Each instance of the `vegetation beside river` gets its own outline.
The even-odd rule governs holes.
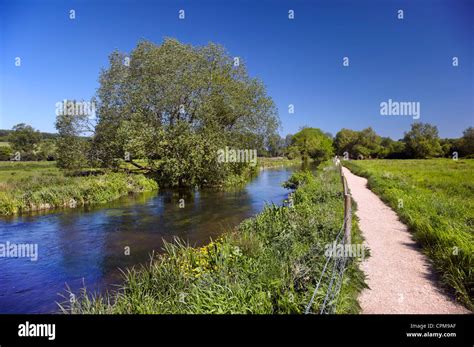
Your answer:
[[[470,309],[474,310],[473,295],[473,287],[474,241],[473,237],[474,225],[474,160],[430,159],[432,160],[392,160],[346,161],[342,162],[355,174],[367,177],[369,187],[392,207],[413,232],[415,239],[422,245],[425,252],[433,262],[435,267],[440,273],[442,282],[454,290],[458,299]]]
[[[256,166],[248,166],[243,169],[239,174],[232,174],[227,176],[224,181],[221,187],[226,190],[235,189],[240,189],[244,185],[253,177],[258,174],[259,170],[267,169],[271,169],[285,167],[297,166],[302,164],[301,158],[293,159],[289,159],[285,157],[259,157]]]
[[[158,189],[157,183],[141,174],[130,174],[115,172],[102,173],[95,175],[83,176],[66,176],[63,171],[56,168],[53,162],[6,162],[0,164],[0,215],[10,215],[23,212],[34,211],[61,207],[72,208],[89,204],[104,203],[132,193],[150,191]]]
[[[106,295],[92,295],[84,289],[75,300],[69,300],[61,307],[64,313],[193,313],[197,314],[214,313],[248,313],[261,314],[284,313],[302,313],[310,299],[325,262],[324,248],[333,241],[340,230],[343,220],[343,199],[340,179],[337,169],[330,166],[314,175],[309,172],[294,173],[287,186],[298,187],[291,195],[292,202],[283,206],[269,205],[260,214],[243,222],[234,230],[227,232],[204,247],[194,248],[179,242],[165,244],[164,253],[153,257],[149,264],[126,270],[122,288]],[[358,313],[357,295],[364,286],[364,277],[355,260],[348,265],[337,304],[337,313]],[[360,235],[356,231],[353,236],[353,243],[361,243]],[[324,298],[316,296],[316,304]]]
[[[117,173],[111,170],[89,169],[83,171],[84,176],[79,172],[71,173],[58,169],[54,162],[40,161],[38,162],[0,162],[0,215],[10,215],[25,212],[57,208],[72,208],[85,205],[103,203],[108,202],[129,194],[157,190],[158,186],[157,182],[143,174],[133,172],[133,166],[124,162]],[[259,158],[257,167],[247,166],[241,173],[227,176],[222,185],[222,189],[229,189],[233,187],[239,187],[248,182],[250,178],[257,174],[259,168],[269,168],[299,165],[301,160],[290,160],[286,158]]]
[[[258,166],[263,169],[269,168],[284,167],[292,166],[301,164],[301,160],[300,158],[294,159],[289,159],[285,157],[263,157],[258,159]]]

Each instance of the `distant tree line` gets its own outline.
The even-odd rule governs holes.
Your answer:
[[[316,128],[304,127],[297,133],[293,135],[288,135],[284,138],[277,135],[272,139],[272,144],[265,154],[271,156],[285,156],[291,159],[298,158],[321,161],[335,155],[352,159],[373,159],[377,158],[394,159],[420,159],[441,157],[452,158],[474,158],[474,128],[470,127],[464,130],[462,138],[453,139],[447,138],[443,139],[439,137],[437,127],[426,123],[413,123],[409,131],[405,132],[404,137],[398,140],[380,136],[370,127],[359,131],[348,129],[341,129],[334,137],[330,134]]]
[[[9,141],[10,135],[14,130],[15,129],[0,129],[0,142],[7,142]],[[41,139],[45,140],[50,139],[54,139],[58,137],[57,133],[41,132],[38,131],[41,137]],[[19,124],[24,124],[24,126],[28,126],[26,124],[22,123]],[[18,123],[17,126],[19,125]]]
[[[420,159],[441,157],[452,158],[456,156],[460,158],[474,158],[474,127],[469,127],[464,130],[462,138],[439,138],[437,127],[426,123],[413,123],[410,131],[405,133],[403,138],[395,141],[390,138],[378,136],[371,127],[358,131],[347,129],[341,129],[334,137],[330,134],[316,128],[304,127],[297,133],[293,135],[288,135],[284,138],[276,134],[272,134],[263,141],[251,141],[258,150],[259,156],[270,157],[286,157],[290,159],[299,158],[303,160],[311,159],[318,161],[326,160],[334,155],[355,159],[383,158],[388,159]],[[12,130],[0,130],[0,142],[8,142],[9,145],[0,146],[0,161],[13,160],[16,153],[20,153],[21,160],[57,160],[60,167],[71,169],[77,169],[95,165],[92,153],[93,138],[84,136],[87,122],[84,118],[64,117],[58,117],[57,124],[60,134],[42,133],[23,123],[14,126]]]
[[[378,136],[371,127],[358,131],[347,129],[343,129],[337,133],[334,139],[334,149],[336,154],[342,156],[346,156],[352,159],[384,158],[389,159],[420,159],[442,157],[474,157],[474,128],[470,127],[464,130],[462,138],[455,139],[440,139],[437,127],[426,123],[413,123],[409,131],[405,133],[402,139],[395,141],[390,138]]]
[[[276,134],[272,134],[263,141],[251,141],[258,150],[259,156],[270,157],[286,157],[290,159],[299,158],[303,160],[311,159],[318,161],[323,161],[335,155],[352,159],[369,159],[373,158],[398,159],[420,159],[441,157],[452,158],[456,156],[460,158],[474,158],[474,127],[469,127],[464,130],[462,138],[439,138],[437,127],[426,123],[414,123],[401,140],[395,140],[377,135],[371,127],[358,131],[347,129],[341,129],[334,137],[330,134],[316,128],[304,127],[297,133],[293,135],[288,135],[284,138]],[[8,142],[10,145],[0,145],[0,161],[13,160],[16,153],[20,153],[21,160],[57,160],[60,167],[71,169],[79,169],[88,166],[94,166],[91,147],[93,143],[93,137],[84,136],[87,122],[84,118],[58,117],[57,124],[60,134],[42,133],[23,123],[14,126],[12,130],[0,130],[0,142]]]
[[[16,125],[10,130],[0,130],[0,142],[4,142],[0,147],[0,161],[16,160],[27,161],[51,161],[56,160],[57,155],[56,148],[56,134],[46,133],[42,133],[36,130],[32,126],[21,123]]]

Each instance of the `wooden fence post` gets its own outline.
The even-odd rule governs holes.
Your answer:
[[[346,193],[345,195],[344,193],[345,201],[344,213],[345,223],[344,227],[345,239],[346,243],[349,244],[351,243],[351,228],[352,220],[351,199],[351,195],[350,193]]]
[[[343,185],[344,203],[344,229],[345,243],[350,244],[351,242],[351,230],[352,218],[351,199],[351,195],[348,188],[347,181],[345,177],[342,169],[342,165],[340,165],[340,169],[341,179]]]

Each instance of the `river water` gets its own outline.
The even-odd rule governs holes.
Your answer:
[[[102,291],[112,289],[121,282],[120,268],[142,264],[149,260],[151,252],[162,250],[163,239],[170,241],[176,236],[195,246],[205,244],[225,231],[239,224],[242,220],[260,212],[266,203],[280,204],[287,196],[288,192],[280,186],[296,168],[265,169],[241,190],[232,192],[209,190],[181,191],[164,191],[128,196],[110,203],[88,207],[58,210],[0,219],[0,244],[38,244],[38,260],[32,261],[28,258],[0,257],[0,313],[58,313],[57,303],[66,300],[58,294],[65,295],[66,284],[75,292],[84,285],[89,291]]]

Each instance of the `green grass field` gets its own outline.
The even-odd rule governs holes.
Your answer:
[[[131,193],[154,190],[158,188],[156,182],[140,174],[128,174],[111,172],[95,176],[79,177],[69,177],[56,167],[54,162],[0,162],[0,215],[11,215],[17,213],[61,207],[74,207],[89,204],[102,203],[114,200],[120,197]]]
[[[32,178],[36,176],[64,176],[56,166],[55,162],[47,161],[33,161],[29,162],[27,161],[23,162],[9,161],[2,161],[0,164],[0,183],[3,185],[7,184],[12,186],[21,180],[29,177]]]
[[[344,165],[357,174],[368,178],[369,187],[394,209],[404,222],[409,226],[415,237],[440,273],[441,281],[450,288],[454,289],[457,298],[470,309],[474,309],[473,299],[474,237],[474,160],[429,159],[431,160],[385,160],[345,161]]]

